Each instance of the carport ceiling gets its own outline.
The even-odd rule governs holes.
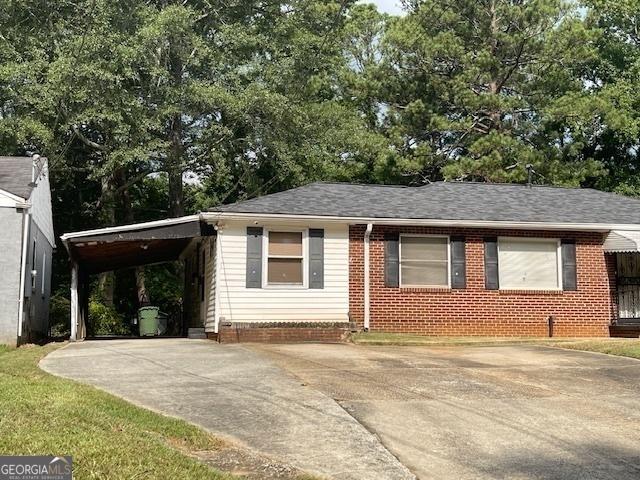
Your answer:
[[[138,266],[177,260],[193,238],[215,234],[212,228],[196,219],[182,222],[168,224],[159,222],[146,224],[137,224],[126,227],[116,227],[93,231],[72,233],[64,236],[63,239],[73,260],[87,273],[97,273]]]
[[[85,268],[88,273],[97,273],[131,267],[177,260],[190,241],[189,237],[180,239],[169,239],[141,241],[94,242],[72,245],[73,258]]]

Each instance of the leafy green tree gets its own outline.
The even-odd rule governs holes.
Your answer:
[[[409,14],[392,22],[385,37],[385,58],[389,81],[387,128],[397,152],[393,166],[399,172],[423,182],[440,178],[493,181],[525,181],[527,177],[525,166],[530,163],[538,174],[536,179],[545,183],[575,184],[601,172],[600,165],[573,145],[574,139],[567,120],[571,115],[571,94],[584,90],[583,73],[586,64],[594,57],[593,35],[584,25],[572,4],[561,0],[536,0],[525,2],[506,0],[456,0],[448,2],[427,0],[408,3]]]
[[[599,55],[593,64],[588,78],[590,88],[594,93],[588,102],[584,101],[576,111],[576,120],[589,134],[589,141],[585,145],[585,150],[604,165],[609,174],[592,183],[597,187],[630,195],[640,196],[640,185],[638,147],[640,139],[640,40],[639,32],[640,18],[640,2],[632,0],[622,2],[607,0],[589,0],[586,22],[593,30],[598,32],[597,46]]]

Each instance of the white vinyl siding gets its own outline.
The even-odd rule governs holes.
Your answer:
[[[206,312],[205,319],[205,332],[213,332],[215,329],[215,323],[216,293],[215,289],[216,281],[216,237],[212,236],[205,240],[203,244],[206,254],[205,279]]]
[[[513,290],[560,290],[561,284],[560,244],[558,239],[498,238],[498,258],[499,280],[500,289]]]
[[[255,224],[240,222],[227,222],[218,232],[219,251],[218,268],[218,317],[221,321],[246,322],[280,322],[284,321],[301,322],[327,322],[348,321],[349,297],[349,248],[348,225],[327,225],[317,224],[300,226],[292,225],[265,225],[264,235],[269,231],[306,231],[310,228],[323,228],[325,233],[324,242],[324,289],[309,289],[298,285],[261,288],[246,288],[246,249],[247,245],[246,228]],[[263,248],[263,261],[268,252]],[[305,276],[308,271],[305,260]]]
[[[418,286],[423,287],[450,287],[450,257],[449,238],[445,236],[428,236],[400,235],[400,285],[404,287]]]

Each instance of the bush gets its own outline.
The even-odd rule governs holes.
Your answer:
[[[89,326],[91,335],[130,335],[131,331],[130,326],[124,322],[124,318],[117,312],[113,306],[106,305],[95,299],[91,299],[89,303]]]

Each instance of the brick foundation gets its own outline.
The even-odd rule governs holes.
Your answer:
[[[481,229],[375,226],[371,236],[370,251],[370,330],[435,335],[541,336],[548,336],[548,318],[551,314],[555,318],[554,336],[609,336],[609,326],[616,316],[615,291],[615,256],[604,253],[602,247],[604,236],[600,233],[533,231],[528,232]],[[515,236],[565,238],[575,239],[576,245],[578,290],[555,292],[486,290],[484,276],[484,236]],[[466,273],[467,285],[465,289],[390,288],[384,285],[384,232],[427,234],[463,235],[466,239]],[[364,225],[350,226],[350,318],[362,328],[364,313],[364,278],[363,247]]]
[[[298,343],[303,342],[326,343],[336,343],[342,341],[348,332],[348,324],[278,323],[263,324],[255,323],[244,323],[220,326],[218,334],[210,334],[209,338],[214,339],[221,343],[237,343],[241,342],[266,343]]]

